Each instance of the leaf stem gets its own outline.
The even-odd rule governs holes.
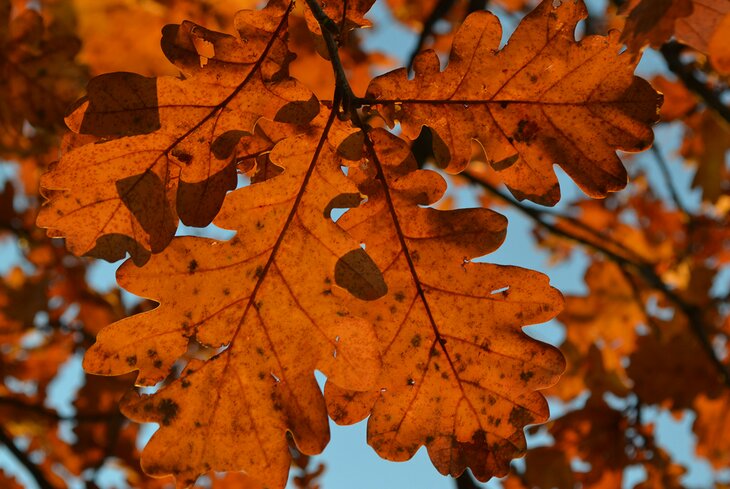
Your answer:
[[[339,41],[341,34],[340,27],[326,14],[317,0],[305,0],[315,18],[319,24],[328,52],[335,77],[336,88],[333,103],[340,106],[342,114],[350,114],[352,110],[359,106],[359,100],[354,94],[349,83],[344,67],[339,56]]]

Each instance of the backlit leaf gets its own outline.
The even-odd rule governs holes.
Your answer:
[[[443,179],[434,172],[418,170],[406,143],[381,129],[368,134],[373,143],[366,162],[349,170],[368,198],[367,203],[349,211],[338,222],[365,245],[367,250],[383,272],[389,293],[378,304],[352,309],[375,324],[383,361],[383,372],[379,380],[380,391],[358,394],[328,383],[326,389],[331,416],[339,423],[354,423],[368,416],[368,442],[380,456],[390,460],[408,460],[424,444],[437,470],[457,477],[468,467],[479,481],[507,473],[510,460],[525,450],[523,426],[547,420],[547,403],[536,390],[553,385],[564,368],[564,360],[556,349],[527,337],[520,329],[525,325],[543,322],[555,316],[563,304],[561,296],[540,273],[523,269],[468,261],[496,249],[504,238],[506,218],[484,208],[443,211],[419,207],[436,202],[445,190]]]
[[[325,403],[314,377],[314,368],[323,371],[333,383],[355,390],[371,388],[378,376],[379,359],[371,327],[366,321],[352,317],[342,301],[343,287],[356,296],[373,301],[387,291],[379,271],[361,248],[329,219],[330,206],[343,194],[357,194],[357,190],[339,169],[343,158],[358,158],[351,150],[358,131],[337,120],[334,112],[305,133],[282,141],[273,150],[270,161],[285,170],[280,175],[229,194],[215,224],[238,233],[228,242],[194,237],[175,238],[169,247],[138,269],[128,262],[119,270],[119,283],[131,292],[158,300],[160,307],[114,324],[102,331],[84,359],[85,369],[98,374],[115,375],[139,369],[138,385],[155,385],[187,350],[190,338],[213,350],[210,359],[190,362],[183,373],[153,395],[129,395],[122,409],[131,419],[161,424],[142,456],[145,472],[157,476],[173,473],[181,485],[191,485],[199,475],[209,471],[243,470],[275,487],[284,487],[291,460],[285,432],[290,429],[301,452],[314,455],[324,449],[329,437]],[[177,443],[181,432],[191,434],[190,443]]]
[[[280,2],[273,2],[267,9],[260,11],[241,11],[235,19],[240,38],[217,33],[188,22],[164,28],[162,45],[167,57],[190,78],[184,79],[165,77],[153,79],[127,73],[116,73],[97,77],[89,84],[88,95],[67,118],[68,125],[78,133],[112,138],[81,146],[66,153],[41,181],[48,201],[39,214],[38,225],[49,228],[50,235],[65,237],[68,248],[77,255],[88,254],[112,260],[121,259],[128,250],[139,264],[150,254],[161,251],[170,241],[180,220],[191,226],[206,226],[217,213],[226,193],[236,187],[236,160],[247,155],[235,154],[236,141],[250,133],[260,116],[292,123],[306,123],[316,112],[316,102],[308,91],[286,75],[290,55],[284,43],[289,9]]]
[[[497,18],[488,12],[476,12],[468,17],[457,33],[447,67],[441,73],[438,57],[430,51],[421,54],[414,62],[415,78],[408,81],[406,69],[400,69],[374,79],[367,93],[383,106],[378,110],[390,122],[401,121],[405,137],[416,139],[423,124],[435,131],[434,146],[437,162],[452,173],[465,169],[471,155],[470,140],[477,139],[485,149],[488,160],[517,198],[552,206],[561,198],[558,183],[552,167],[559,164],[587,194],[593,197],[603,197],[609,192],[622,189],[627,183],[626,172],[615,150],[639,151],[648,147],[653,138],[650,126],[656,121],[661,98],[645,81],[632,75],[639,58],[629,53],[618,54],[621,48],[616,32],[607,37],[593,36],[575,42],[574,33],[577,22],[586,16],[584,3],[568,0],[555,8],[550,0],[543,2],[523,19],[505,47],[499,51],[501,28]]]

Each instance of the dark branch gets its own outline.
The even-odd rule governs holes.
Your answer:
[[[317,0],[306,0],[306,2],[312,12],[320,27],[334,73],[336,86],[335,95],[333,102],[335,106],[340,105],[343,113],[348,114],[358,105],[358,100],[355,96],[348,81],[344,67],[339,56],[339,39],[341,34],[340,29],[336,23],[330,18],[326,14]]]
[[[0,443],[6,446],[11,453],[27,470],[41,489],[55,489],[54,487],[40,470],[28,457],[28,454],[19,449],[15,443],[13,437],[6,431],[4,427],[0,426]]]
[[[657,142],[655,141],[651,148],[651,150],[654,156],[663,178],[667,186],[672,199],[677,209],[683,213],[688,219],[692,215],[687,211],[672,180],[667,161],[662,154]]]
[[[543,218],[546,212],[526,206],[503,193],[490,184],[467,170],[461,174],[468,180],[481,186],[488,192],[506,202],[516,209],[520,211],[536,223],[553,234],[576,242],[588,248],[605,256],[624,268],[632,270],[638,275],[651,287],[663,294],[687,319],[690,328],[715,367],[723,384],[730,388],[730,372],[727,367],[717,355],[713,347],[705,327],[701,309],[686,301],[668,286],[654,270],[651,265],[643,261],[635,261],[620,255],[601,245],[601,240],[606,240],[598,231],[586,226],[586,230],[592,230],[597,242],[590,241],[582,237],[574,235],[548,222]],[[557,215],[553,212],[549,212],[553,216]]]
[[[417,43],[412,52],[408,62],[407,67],[410,69],[417,55],[422,49],[426,42],[433,34],[433,28],[438,21],[447,14],[449,10],[453,7],[455,0],[439,0],[425,22]]]
[[[73,416],[67,416],[61,415],[57,412],[40,405],[28,403],[20,399],[12,397],[0,397],[0,405],[10,406],[26,412],[36,414],[53,421],[99,422],[108,421],[122,417],[118,410],[107,412],[100,412],[78,413]]]
[[[687,88],[701,98],[708,108],[714,110],[730,124],[730,107],[722,102],[720,94],[698,78],[696,73],[692,65],[684,64],[681,60],[681,54],[684,46],[676,42],[664,43],[660,50],[666,62],[668,67],[684,84]]]

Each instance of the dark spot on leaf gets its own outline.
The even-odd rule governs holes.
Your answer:
[[[524,371],[520,373],[520,378],[523,382],[527,382],[534,376],[534,372],[528,371]]]
[[[528,410],[520,407],[514,406],[511,411],[509,417],[509,423],[516,428],[521,429],[526,425],[532,423],[534,419]]]
[[[421,344],[421,340],[422,342],[421,336],[418,334],[414,335],[411,340],[411,345],[414,347],[419,347]]]
[[[137,362],[137,358],[136,355],[134,355],[126,357],[126,361],[129,366],[135,366]]]
[[[197,261],[193,259],[193,260],[190,261],[188,265],[188,272],[192,274],[193,274],[198,267],[198,265]]]
[[[518,123],[517,131],[513,135],[514,139],[520,142],[528,143],[532,141],[539,132],[539,126],[535,122],[531,120],[521,119]]]
[[[164,426],[169,426],[172,421],[176,418],[178,413],[179,407],[177,403],[171,399],[165,398],[160,401],[157,409],[162,415],[162,419],[161,421]]]

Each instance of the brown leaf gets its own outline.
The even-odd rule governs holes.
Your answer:
[[[285,485],[290,462],[286,431],[291,431],[299,449],[306,454],[320,453],[329,439],[325,402],[313,376],[314,368],[323,371],[333,383],[355,390],[371,388],[378,375],[379,360],[370,324],[349,314],[342,301],[343,291],[337,287],[336,267],[349,252],[363,250],[329,219],[329,202],[341,195],[358,193],[339,168],[357,130],[337,120],[334,112],[323,115],[309,132],[281,141],[270,154],[272,162],[285,170],[280,175],[229,194],[215,224],[238,233],[228,242],[192,237],[175,238],[169,247],[138,270],[128,261],[117,274],[120,284],[133,293],[160,301],[159,308],[121,321],[103,330],[83,361],[87,371],[110,376],[139,369],[138,385],[153,385],[165,376],[193,339],[215,352],[210,359],[190,362],[182,375],[151,396],[130,395],[123,404],[123,412],[134,420],[159,423],[161,427],[147,446],[141,460],[145,471],[154,476],[173,473],[181,486],[192,484],[202,472],[243,470],[277,488]],[[348,275],[337,284],[358,296],[379,297],[387,290],[380,274],[365,256],[344,263],[359,278],[356,282]],[[179,443],[180,432],[191,433],[190,443]]]
[[[184,80],[170,77],[153,79],[127,73],[116,73],[97,77],[90,83],[87,98],[81,100],[67,119],[69,126],[78,133],[115,137],[76,148],[66,154],[41,180],[48,201],[41,210],[37,223],[55,237],[64,236],[69,250],[78,255],[88,254],[110,260],[121,259],[128,250],[138,263],[143,263],[150,254],[162,251],[174,235],[179,220],[191,226],[206,226],[216,214],[226,193],[236,187],[235,161],[243,156],[232,151],[231,137],[238,139],[252,132],[259,117],[291,123],[306,123],[316,112],[316,102],[310,92],[285,74],[290,55],[284,43],[289,8],[275,0],[263,11],[240,11],[236,18],[239,37],[213,32],[191,23],[166,26],[163,35],[163,49],[168,58],[190,78]]]
[[[693,0],[632,0],[622,6],[621,13],[628,15],[621,37],[621,41],[627,44],[631,50],[637,51],[646,44],[658,47],[671,38],[675,31],[675,25],[679,19],[688,17],[694,11]]]
[[[607,37],[591,36],[575,42],[574,32],[577,22],[587,16],[583,2],[565,1],[557,8],[549,0],[543,2],[523,19],[506,46],[500,50],[501,28],[497,17],[487,12],[477,12],[469,16],[457,33],[448,66],[440,73],[438,57],[432,52],[421,53],[414,63],[415,79],[409,81],[403,68],[374,79],[367,93],[381,105],[379,112],[392,124],[400,120],[405,136],[414,140],[425,123],[435,132],[434,147],[437,162],[451,172],[460,172],[468,164],[471,153],[470,140],[477,139],[481,143],[490,162],[516,197],[548,205],[555,204],[561,196],[552,166],[558,163],[590,197],[605,197],[608,192],[619,190],[626,185],[627,175],[614,150],[639,151],[648,147],[653,137],[650,125],[656,121],[661,98],[646,82],[632,74],[639,58],[628,53],[619,54],[620,45],[615,32]]]
[[[374,305],[353,304],[353,311],[375,323],[384,366],[379,382],[380,391],[357,394],[327,382],[326,391],[331,416],[337,423],[354,423],[368,416],[368,442],[383,459],[402,461],[411,458],[423,444],[439,472],[458,477],[468,466],[479,481],[507,473],[510,460],[525,450],[523,426],[547,420],[547,404],[537,390],[555,383],[565,364],[558,350],[529,338],[520,329],[525,325],[547,321],[559,311],[563,299],[540,273],[512,267],[469,261],[497,248],[504,238],[506,219],[487,209],[438,210],[420,207],[437,201],[446,189],[443,180],[436,172],[419,170],[405,142],[379,128],[368,135],[373,144],[367,160],[347,173],[359,182],[361,192],[369,196],[366,203],[345,213],[337,222],[363,243],[383,273],[390,293]]]

